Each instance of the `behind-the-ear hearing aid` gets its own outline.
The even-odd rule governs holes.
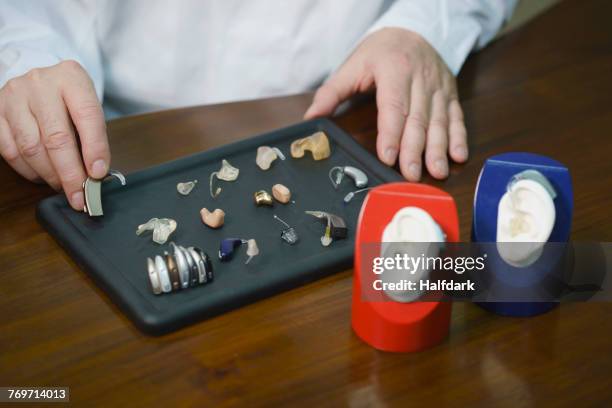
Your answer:
[[[255,240],[256,239],[250,239],[248,240],[236,238],[226,238],[221,241],[218,254],[219,258],[222,262],[226,262],[232,259],[236,249],[243,244],[247,244],[247,249],[246,253],[247,257],[245,264],[249,263],[253,257],[259,255],[259,249]]]
[[[306,214],[313,216],[327,223],[326,224],[325,234],[321,237],[321,244],[324,246],[329,246],[334,239],[342,239],[346,238],[348,233],[348,229],[344,220],[344,219],[337,215],[321,211],[305,211]]]
[[[88,213],[91,216],[102,216],[103,214],[101,191],[101,185],[104,180],[110,177],[114,177],[118,179],[124,187],[126,184],[126,179],[123,174],[114,170],[110,170],[107,176],[101,179],[96,179],[89,177],[83,182],[83,188],[85,199],[84,212]]]
[[[329,172],[329,177],[335,189],[337,189],[344,177],[345,174],[354,180],[355,187],[362,189],[368,185],[368,178],[366,174],[361,170],[355,167],[351,166],[336,166],[331,168]]]

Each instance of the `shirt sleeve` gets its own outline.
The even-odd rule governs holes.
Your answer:
[[[50,66],[69,59],[78,61],[92,78],[99,99],[102,100],[103,92],[103,73],[95,26],[96,11],[94,2],[67,0],[39,1],[3,0],[0,9],[0,87],[13,78],[24,74],[34,68]]]
[[[452,72],[457,75],[470,52],[483,47],[493,39],[505,21],[510,18],[518,0],[397,0],[390,3],[379,18],[368,31],[368,34],[386,27],[399,27],[415,32],[425,38],[432,47],[436,50]]]

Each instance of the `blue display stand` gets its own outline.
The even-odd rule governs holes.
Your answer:
[[[498,207],[500,200],[507,190],[507,186],[513,176],[526,170],[536,170],[546,177],[556,192],[554,202],[556,213],[556,220],[548,242],[567,243],[570,237],[573,208],[573,190],[569,170],[559,162],[548,157],[529,153],[504,153],[490,158],[485,162],[477,183],[474,201],[472,231],[472,242],[483,242],[489,256],[485,273],[489,284],[496,289],[497,293],[504,292],[508,293],[535,294],[545,286],[554,285],[556,275],[563,270],[566,254],[559,250],[564,244],[545,246],[543,254],[529,269],[528,273],[505,262],[496,251],[494,243],[496,243]],[[547,301],[531,302],[527,301],[513,302],[490,301],[476,303],[485,309],[497,314],[509,316],[531,316],[546,312],[557,306],[559,302]]]

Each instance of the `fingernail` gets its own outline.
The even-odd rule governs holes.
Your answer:
[[[100,160],[95,161],[92,166],[92,176],[95,178],[101,178],[105,177],[108,171],[107,168],[106,164],[104,160],[100,159]]]
[[[384,152],[384,161],[390,166],[394,164],[397,156],[398,151],[396,148],[390,147],[391,148],[387,148]]]
[[[311,105],[306,111],[304,115],[304,118],[309,118],[312,113],[314,110],[314,105]]]
[[[411,163],[408,169],[408,171],[410,179],[414,181],[418,181],[420,179],[421,175],[421,165],[416,163]]]
[[[441,176],[445,177],[447,175],[448,171],[448,166],[447,161],[442,159],[439,159],[435,161],[434,165],[437,171],[440,175]]]
[[[79,209],[83,209],[84,207],[84,199],[83,192],[79,191],[77,191],[71,195],[71,203],[74,208]]]
[[[466,148],[463,146],[459,146],[455,148],[455,155],[460,159],[466,159],[468,154],[467,148]]]

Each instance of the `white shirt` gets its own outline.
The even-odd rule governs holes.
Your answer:
[[[514,10],[515,0],[193,0],[3,0],[0,6],[0,86],[13,77],[21,75],[33,68],[52,65],[67,59],[78,60],[93,79],[98,95],[109,111],[125,114],[190,105],[214,103],[296,93],[313,89],[341,64],[365,35],[384,27],[401,27],[419,33],[436,49],[453,73],[457,74],[470,51],[487,44]]]

